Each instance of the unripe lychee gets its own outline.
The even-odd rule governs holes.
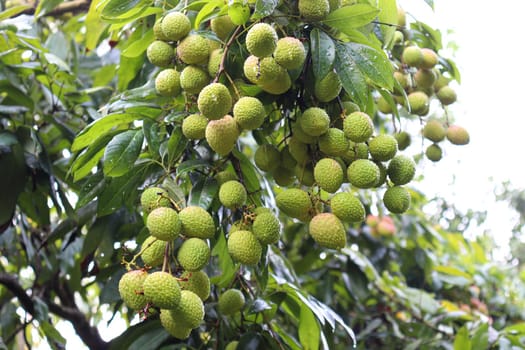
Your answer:
[[[438,57],[435,51],[431,49],[427,48],[421,48],[421,52],[423,56],[423,59],[420,65],[421,68],[428,69],[432,69],[438,62]]]
[[[366,143],[357,143],[350,141],[349,146],[349,147],[346,153],[342,155],[342,159],[348,164],[358,159],[368,159],[369,153],[368,147]]]
[[[285,37],[278,40],[273,56],[278,64],[287,69],[291,70],[300,68],[303,64],[306,57],[306,51],[303,44],[299,39],[292,37]]]
[[[288,145],[290,153],[295,160],[296,160],[298,164],[302,165],[311,160],[309,152],[308,147],[305,143],[300,142],[297,138],[293,137],[292,136],[289,140]]]
[[[405,150],[411,143],[411,137],[409,133],[405,131],[401,131],[393,135],[396,139],[398,144],[398,149],[401,150]]]
[[[341,91],[342,87],[342,83],[339,77],[335,71],[330,71],[326,76],[319,80],[315,82],[314,90],[314,94],[317,99],[322,102],[327,102],[331,101],[337,97]]]
[[[407,89],[409,85],[409,81],[407,75],[404,73],[397,71],[395,71],[394,74],[394,79],[397,80],[397,81],[403,89]]]
[[[390,212],[400,214],[405,212],[410,206],[411,199],[410,194],[404,187],[398,186],[394,186],[387,189],[384,194],[383,198],[383,202],[385,206]]]
[[[277,185],[283,187],[290,186],[295,180],[295,175],[293,170],[285,168],[279,165],[271,174],[274,180]]]
[[[200,207],[196,206],[189,206],[179,211],[179,219],[182,225],[182,233],[187,237],[194,237],[203,239],[212,238],[215,233],[215,224],[213,219],[211,215],[204,209]]]
[[[298,119],[302,130],[307,134],[313,136],[318,136],[323,134],[328,131],[329,126],[330,122],[330,118],[324,109],[316,107],[311,107],[306,109]]]
[[[341,129],[335,128],[329,128],[328,131],[319,137],[318,142],[319,150],[323,153],[329,156],[340,156],[344,155],[347,151],[349,146],[349,142],[344,133]]]
[[[254,157],[254,161],[256,166],[261,170],[266,172],[270,172],[274,170],[279,166],[280,162],[280,153],[278,149],[274,145],[270,144],[264,144],[259,146],[255,152]]]
[[[387,169],[385,165],[380,161],[374,161],[374,162],[378,167],[380,171],[380,175],[378,180],[376,184],[372,187],[379,187],[386,183],[387,175]]]
[[[406,25],[406,12],[400,7],[398,7],[397,10],[397,22],[398,26],[403,27],[407,26]]]
[[[150,212],[146,220],[146,225],[151,235],[159,239],[159,240],[168,241],[174,240],[179,234],[181,230],[181,225],[177,212],[173,209],[166,207],[159,207]]]
[[[369,151],[373,159],[379,161],[385,161],[389,160],[393,158],[397,152],[398,148],[397,142],[394,136],[387,134],[382,134],[372,138],[369,142]]]
[[[442,151],[441,147],[437,144],[433,143],[426,148],[425,152],[426,158],[434,162],[441,160],[442,156]]]
[[[301,165],[297,164],[294,170],[294,172],[296,177],[302,185],[310,187],[315,183],[313,167],[310,165]]]
[[[286,70],[285,71],[280,72],[278,76],[274,80],[267,82],[258,84],[262,89],[262,90],[270,94],[277,95],[281,95],[288,91],[292,87],[292,82],[290,77]]]
[[[385,114],[389,114],[393,112],[392,106],[390,104],[382,95],[379,97],[376,102],[377,108],[379,111]]]
[[[388,166],[387,171],[388,176],[392,182],[396,185],[403,185],[408,183],[414,178],[415,172],[415,163],[413,159],[404,155],[397,155],[390,161]]]
[[[185,327],[193,329],[198,327],[202,322],[204,318],[205,312],[203,302],[199,296],[195,293],[191,291],[187,290],[182,290],[179,303],[174,309],[168,311],[172,312],[172,317],[178,325],[179,324]]]
[[[421,91],[414,91],[407,96],[409,107],[410,105],[410,111],[414,114],[422,116],[428,113],[429,105],[429,100],[428,95]]]
[[[210,295],[210,280],[208,276],[205,272],[201,271],[186,271],[182,273],[179,279],[179,284],[182,290],[187,290],[191,291],[196,294],[200,297],[202,301],[206,300]]]
[[[200,35],[196,34],[190,34],[181,41],[177,47],[177,55],[181,61],[187,64],[203,64],[208,61],[209,53],[209,47],[208,40],[204,37]]]
[[[359,199],[355,196],[347,192],[341,192],[336,194],[331,198],[330,202],[330,206],[333,214],[341,220],[345,222],[360,222],[364,221],[365,217],[365,209],[363,205]]]
[[[343,101],[342,104],[342,111],[345,115],[349,115],[354,112],[359,112],[360,110],[359,106],[353,102],[349,101]]]
[[[304,132],[301,126],[300,122],[296,121],[291,123],[291,129],[293,137],[299,141],[305,144],[313,144],[317,143],[319,138],[316,136],[312,136]]]
[[[174,97],[179,95],[181,91],[181,75],[178,71],[174,69],[169,68],[161,71],[157,76],[155,80],[155,88],[158,94],[165,96]]]
[[[211,29],[217,36],[220,40],[225,41],[227,40],[230,34],[236,26],[228,15],[223,16],[215,17],[210,21],[210,25]]]
[[[197,103],[199,111],[206,117],[212,120],[216,120],[221,118],[228,114],[232,107],[232,98],[227,87],[220,83],[213,83],[204,87],[199,94],[198,97]]]
[[[343,180],[343,170],[340,165],[336,160],[329,158],[323,158],[317,162],[314,168],[314,176],[315,180],[320,187],[324,190],[330,193],[334,193],[341,187]]]
[[[276,199],[276,203],[278,208],[285,214],[293,218],[296,218],[303,221],[307,221],[310,217],[310,213],[312,209],[312,203],[308,193],[300,189],[290,188],[292,189],[287,189],[277,194]]]
[[[425,69],[420,68],[414,75],[414,79],[416,87],[423,89],[426,89],[432,87],[436,80],[436,76],[434,71],[433,70]]]
[[[180,320],[174,320],[172,310],[166,309],[162,309],[160,312],[160,321],[163,328],[172,336],[178,339],[187,339],[190,335],[192,329],[181,324]]]
[[[209,75],[213,77],[215,77],[218,72],[219,72],[220,66],[222,60],[224,55],[224,51],[221,47],[217,49],[213,50],[210,55],[207,67]]]
[[[231,180],[221,185],[219,191],[219,200],[224,207],[231,209],[238,208],[242,206],[246,203],[247,197],[247,193],[245,188],[243,184],[236,180]]]
[[[240,290],[236,289],[228,289],[219,296],[217,306],[219,312],[224,315],[232,315],[240,311],[244,307],[245,303],[245,298],[243,294]]]
[[[252,231],[255,237],[263,244],[274,244],[278,242],[280,235],[281,228],[280,223],[278,219],[273,213],[269,212],[265,212],[257,215],[252,225]]]
[[[199,140],[205,138],[205,133],[207,125],[209,120],[201,114],[197,113],[188,116],[183,119],[182,124],[182,132],[185,137],[191,140]]]
[[[162,309],[172,309],[176,307],[180,301],[181,293],[177,279],[167,272],[157,271],[148,275],[144,281],[143,287],[145,298],[155,306]]]
[[[141,249],[141,257],[145,265],[151,267],[156,267],[162,265],[164,259],[166,248],[167,242],[158,239],[152,236],[148,236],[142,244]]]
[[[347,138],[352,141],[358,143],[367,141],[372,135],[374,130],[374,126],[372,120],[368,114],[361,112],[354,112],[349,115],[345,117],[343,124],[343,130]]]
[[[282,78],[283,74],[287,74],[286,69],[281,66],[277,63],[273,57],[266,57],[261,59],[251,54],[245,61],[243,66],[243,70],[244,74],[249,81],[255,84],[262,85],[271,83],[275,81],[279,82],[279,78]],[[285,83],[282,80],[281,83]]]
[[[158,20],[154,23],[153,30],[155,40],[165,41],[169,41],[169,40],[164,34],[162,31],[161,25],[162,23],[162,18]]]
[[[342,223],[333,213],[322,213],[314,216],[309,224],[309,232],[312,237],[320,246],[332,249],[343,249],[346,245],[346,232]]]
[[[298,0],[298,7],[300,15],[307,21],[311,22],[320,21],[325,18],[328,14],[330,10],[329,0]]]
[[[215,176],[217,183],[220,186],[224,183],[231,180],[238,180],[238,178],[236,174],[232,171],[228,170],[225,170],[218,172]]]
[[[172,206],[171,202],[169,198],[169,194],[166,190],[159,187],[149,187],[144,190],[141,195],[140,200],[141,205],[144,213],[144,215],[148,215],[152,210],[161,207],[170,207]]]
[[[446,134],[446,130],[442,123],[442,122],[439,121],[435,119],[431,119],[426,122],[426,123],[422,130],[422,133],[424,137],[434,142],[439,142],[445,139]]]
[[[234,147],[239,135],[238,125],[230,115],[225,115],[222,119],[209,121],[205,131],[205,137],[210,147],[219,155],[224,156],[231,152]]]
[[[210,83],[210,77],[207,72],[203,69],[197,66],[189,65],[184,68],[180,74],[180,85],[182,89],[186,92],[190,94],[199,94],[202,89]]]
[[[450,87],[448,86],[444,86],[437,91],[436,95],[439,101],[444,105],[449,105],[453,103],[457,100],[457,96],[455,91]]]
[[[402,57],[402,62],[411,67],[419,67],[421,64],[423,60],[423,55],[420,48],[416,46],[408,46],[403,50]]]
[[[260,22],[252,26],[248,31],[245,39],[246,47],[249,53],[260,58],[264,57],[271,56],[275,49],[277,44],[278,37],[276,32],[274,28],[269,24]]]
[[[233,115],[234,119],[240,127],[241,129],[248,130],[253,130],[260,127],[263,124],[266,114],[263,104],[260,100],[254,97],[244,96],[237,101],[233,107]]]
[[[373,161],[366,159],[359,159],[354,161],[348,166],[347,171],[347,175],[349,182],[353,185],[358,188],[365,189],[374,187],[377,183],[380,177],[380,170],[378,166]]]
[[[148,47],[146,53],[149,61],[154,65],[160,67],[168,67],[173,64],[175,58],[175,54],[174,50],[171,45],[165,42],[158,40],[154,40]]]
[[[234,261],[238,262],[244,265],[252,266],[256,264],[261,260],[262,248],[260,243],[251,231],[243,230],[237,230],[239,231],[229,232],[227,243],[228,252]]]
[[[464,128],[460,126],[456,125],[452,125],[447,128],[447,133],[446,137],[452,144],[457,145],[465,145],[469,143],[470,139],[470,137],[468,131]]]
[[[191,24],[189,18],[184,14],[180,12],[170,12],[164,16],[161,22],[161,29],[165,37],[170,41],[177,41],[185,37],[190,32],[191,28]]]
[[[208,262],[211,254],[210,249],[206,241],[202,239],[198,238],[190,238],[183,242],[183,243],[180,247],[177,254],[177,259],[180,264],[184,270],[191,271],[197,271],[202,269]]]
[[[145,280],[148,275],[147,270],[131,270],[124,274],[119,281],[118,289],[121,297],[124,303],[130,308],[135,310],[139,310],[145,307],[148,301],[143,292],[143,285]]]

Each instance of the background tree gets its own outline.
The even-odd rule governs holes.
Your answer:
[[[238,349],[320,349],[372,348],[443,349],[523,348],[524,272],[492,261],[489,254],[495,244],[486,236],[467,241],[461,234],[473,220],[483,220],[483,213],[461,213],[441,199],[430,199],[410,186],[414,176],[425,181],[413,164],[440,160],[443,147],[468,143],[468,133],[456,126],[446,107],[456,99],[449,82],[461,79],[452,59],[440,56],[441,34],[424,23],[406,17],[395,1],[294,2],[148,1],[41,1],[37,5],[1,2],[0,24],[0,157],[1,171],[0,346],[7,348],[34,344],[39,336],[53,348],[65,348],[67,339],[54,327],[60,319],[69,321],[86,346],[92,349],[224,348],[236,340]],[[196,298],[177,289],[190,303],[159,298],[156,284],[173,282],[185,292],[196,275],[211,279],[211,289]],[[128,330],[112,339],[102,339],[97,324],[105,311],[131,322]],[[195,305],[186,320],[174,320],[168,309]],[[128,269],[139,285],[124,290],[119,284]],[[172,230],[163,231],[163,212],[169,212]],[[213,222],[211,233],[205,228],[207,212]],[[140,278],[163,276],[149,284]],[[200,228],[190,229],[195,220]]]

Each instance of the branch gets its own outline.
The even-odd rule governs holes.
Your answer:
[[[64,2],[59,5],[49,12],[45,13],[45,16],[58,16],[70,12],[74,14],[77,14],[88,10],[91,4],[91,0],[74,0],[72,1]],[[22,12],[21,14],[34,15],[37,5],[35,2],[32,7]]]
[[[16,276],[5,273],[0,273],[0,284],[4,285],[19,301],[24,310],[33,315],[35,311],[34,307],[34,303],[30,296],[26,292],[19,283]]]

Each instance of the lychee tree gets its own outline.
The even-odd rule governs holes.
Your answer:
[[[11,348],[43,338],[52,348],[63,348],[69,335],[60,333],[60,319],[71,322],[78,336],[90,349],[165,349],[177,347],[222,349],[473,348],[503,347],[520,344],[525,316],[500,300],[511,291],[514,305],[524,305],[522,282],[505,283],[505,270],[488,260],[489,240],[468,241],[455,232],[464,229],[447,220],[436,221],[422,209],[434,203],[413,186],[415,179],[425,179],[419,164],[438,161],[456,146],[469,144],[469,133],[456,123],[448,107],[458,99],[453,87],[461,79],[453,60],[442,55],[441,32],[408,16],[395,0],[216,1],[79,0],[70,2],[42,1],[36,6],[0,2],[1,91],[0,98],[0,153],[2,197],[0,215],[0,297],[1,303],[0,346]],[[126,320],[128,329],[109,338],[101,336],[101,319]],[[435,217],[451,218],[450,206],[437,207]],[[508,286],[504,293],[493,286]]]

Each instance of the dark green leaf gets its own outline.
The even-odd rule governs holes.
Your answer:
[[[368,88],[365,77],[359,69],[354,61],[342,51],[338,49],[335,56],[334,67],[340,78],[344,89],[350,95],[351,99],[357,103],[361,110],[365,110],[368,100]]]
[[[235,149],[232,152],[233,156],[238,159],[240,164],[240,168],[242,175],[242,179],[247,190],[251,194],[260,191],[261,189],[259,180],[257,176],[257,173],[252,162],[242,153]],[[261,206],[262,204],[260,201],[260,196],[256,195],[251,197],[254,201],[256,206]]]
[[[330,70],[336,56],[335,47],[333,40],[326,33],[322,31],[315,27],[310,34],[311,47],[312,65],[313,72],[315,77],[319,79],[325,76]]]
[[[252,20],[255,20],[263,18],[268,16],[272,14],[274,10],[277,6],[279,2],[278,0],[256,0],[255,5],[255,10],[252,16]]]
[[[111,177],[118,177],[124,175],[133,168],[134,164],[138,157],[143,143],[144,137],[142,130],[129,130],[115,136],[108,144],[106,147],[104,155],[104,163],[103,170],[105,175]]]
[[[186,161],[185,161],[181,163],[177,166],[177,177],[179,177],[184,174],[190,171],[197,169],[203,168],[207,168],[213,166],[208,161],[201,159],[194,159]]]
[[[160,126],[157,122],[146,118],[143,122],[143,127],[144,135],[146,139],[152,159],[156,157],[155,156],[159,155],[160,144],[162,136]]]
[[[75,158],[70,168],[70,170],[73,174],[74,181],[77,181],[81,179],[90,174],[94,166],[96,166],[98,162],[102,157],[107,143],[111,141],[114,136],[121,132],[120,129],[116,131],[108,133],[99,138],[85,149],[79,156]]]
[[[182,155],[186,148],[188,141],[183,135],[181,128],[174,129],[174,130],[167,143],[167,152],[168,156],[167,165],[171,167],[177,162]]]
[[[100,192],[104,189],[105,181],[103,175],[104,174],[100,171],[91,176],[83,182],[80,191],[78,195],[78,201],[76,204],[76,208],[77,210],[87,204],[96,197],[97,197]]]
[[[238,265],[234,264],[232,259],[228,252],[227,247],[227,241],[224,232],[220,232],[217,240],[212,250],[211,255],[217,257],[221,273],[215,276],[210,278],[211,282],[221,288],[224,288],[230,285],[236,274],[238,269]]]
[[[162,327],[159,320],[149,320],[142,322],[130,327],[123,333],[119,336],[111,341],[109,345],[109,350],[114,350],[129,349],[136,340],[147,334],[151,332],[155,332]]]
[[[204,177],[201,181],[197,182],[193,187],[190,193],[190,196],[188,200],[189,205],[199,206],[205,209],[209,208],[214,198],[216,197],[219,187],[216,180],[212,177]]]
[[[345,33],[345,31],[361,27],[371,22],[377,15],[380,12],[378,8],[367,4],[357,4],[349,6],[344,6],[331,12],[322,22]]]

